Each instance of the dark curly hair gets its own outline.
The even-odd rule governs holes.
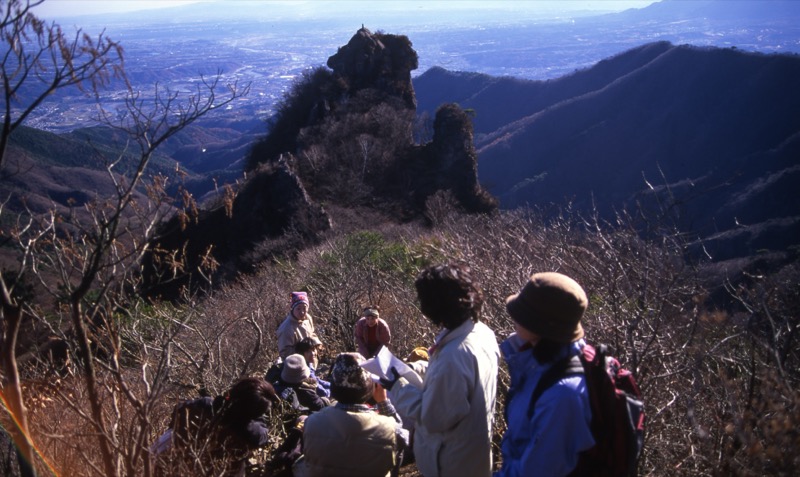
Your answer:
[[[272,385],[263,379],[255,377],[246,377],[235,383],[225,395],[225,402],[224,421],[234,421],[252,419],[269,412],[273,403],[278,403],[279,399]]]
[[[435,324],[450,329],[458,327],[468,319],[478,323],[483,302],[483,293],[473,276],[471,268],[462,262],[430,267],[422,271],[416,279],[415,284],[422,313],[426,316]]]
[[[317,345],[312,337],[307,337],[302,339],[302,340],[295,344],[295,353],[303,355],[308,351],[313,349],[317,347]]]

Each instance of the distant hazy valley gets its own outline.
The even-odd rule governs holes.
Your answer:
[[[795,21],[799,12],[795,2],[681,1],[669,0],[643,9],[599,16],[572,15],[559,18],[529,18],[506,11],[477,17],[466,13],[448,16],[445,22],[416,17],[413,11],[377,17],[384,22],[363,25],[371,30],[409,36],[420,57],[418,75],[437,65],[451,71],[464,71],[534,80],[553,79],[590,66],[606,58],[643,44],[658,41],[705,46],[734,47],[748,51],[800,53],[800,22]],[[220,71],[227,82],[251,83],[251,93],[215,117],[221,122],[250,124],[254,120],[267,120],[276,101],[302,72],[323,64],[364,22],[356,16],[347,18],[331,13],[330,19],[298,21],[282,11],[268,12],[256,2],[223,2],[222,8],[210,3],[208,12],[197,6],[175,8],[168,21],[156,21],[146,13],[81,17],[69,19],[92,35],[104,29],[109,37],[123,44],[125,51],[125,69],[133,85],[146,94],[157,83],[176,91],[193,90],[201,75],[208,77]],[[76,91],[55,97],[27,121],[30,126],[60,133],[89,124],[95,112],[95,100]],[[724,11],[748,15],[747,4],[770,5],[759,8],[776,14],[713,19]],[[124,99],[124,90],[111,87],[100,99],[105,104],[113,104]],[[235,9],[223,9],[229,4],[237,4]],[[228,10],[238,10],[236,17]]]

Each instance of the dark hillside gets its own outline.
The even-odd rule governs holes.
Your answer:
[[[291,172],[285,162],[260,166],[242,188],[234,202],[219,201],[212,206],[199,211],[197,217],[178,216],[162,225],[156,248],[168,255],[177,252],[189,270],[215,271],[218,277],[233,277],[241,273],[252,273],[262,261],[277,253],[286,252],[314,242],[319,236],[331,227],[330,219],[322,207],[311,202],[295,174]],[[143,288],[145,295],[169,297],[179,296],[182,287],[209,285],[193,274],[178,274],[162,261],[164,254],[148,255],[145,264],[145,282]],[[291,239],[280,240],[281,235],[291,234]]]
[[[124,157],[113,169],[117,174],[129,171],[135,167],[134,157],[131,150],[126,155],[121,142],[109,129],[101,128],[78,129],[69,134],[59,135],[24,126],[17,129],[11,137],[8,153],[8,162],[0,174],[0,198],[12,197],[6,206],[10,211],[21,212],[27,207],[33,213],[43,213],[55,208],[63,212],[72,207],[79,207],[96,197],[107,197],[114,195],[114,188],[108,178],[107,166],[103,158]],[[175,161],[163,155],[154,158],[147,173],[151,175],[161,174],[178,183]],[[189,174],[185,177],[190,180],[193,175]]]
[[[68,133],[57,134],[29,127],[19,127],[10,138],[9,156],[16,166],[2,172],[4,179],[0,192],[16,188],[25,192],[28,201],[38,212],[47,209],[52,202],[68,207],[67,199],[72,198],[79,205],[85,201],[76,199],[98,192],[107,193],[101,190],[108,159],[123,156],[123,160],[114,166],[115,172],[123,173],[135,167],[136,151],[126,149],[125,138],[119,137],[110,128],[97,126],[76,129]],[[179,187],[183,187],[199,199],[219,186],[234,183],[241,178],[245,160],[257,136],[254,127],[263,128],[263,121],[235,124],[229,124],[206,120],[199,124],[191,125],[169,140],[160,148],[149,164],[147,175],[159,174],[168,178],[169,192],[174,195]],[[29,171],[19,177],[20,168]],[[73,171],[67,174],[64,168]]]
[[[34,160],[41,166],[80,167],[96,170],[104,170],[106,166],[103,158],[124,156],[122,161],[114,167],[118,170],[129,170],[135,166],[133,154],[123,154],[126,139],[118,137],[109,128],[93,127],[77,129],[69,134],[60,135],[24,126],[17,129],[10,138],[10,143],[16,154],[22,154]],[[175,163],[163,154],[153,158],[149,172],[155,174],[171,175],[175,168]]]
[[[542,81],[525,80],[508,77],[493,77],[477,73],[451,72],[438,67],[432,68],[414,80],[420,112],[432,113],[443,103],[454,102],[463,107],[475,110],[474,127],[477,139],[476,146],[480,147],[483,136],[507,124],[530,115],[567,99],[600,89],[622,76],[648,63],[672,46],[666,42],[657,42],[636,48],[602,61],[593,67],[556,80]]]
[[[800,94],[795,85],[800,83],[800,57],[793,55],[765,55],[730,49],[702,48],[655,43],[627,52],[574,75],[549,82],[530,82],[521,102],[530,107],[528,114],[481,137],[478,144],[480,177],[506,208],[521,205],[571,202],[581,211],[597,208],[606,218],[620,208],[655,207],[655,199],[673,206],[669,211],[683,231],[696,233],[700,238],[721,237],[706,244],[715,260],[751,255],[760,250],[783,250],[797,243],[799,206],[789,184],[797,184],[797,136],[800,131]],[[462,105],[493,105],[502,110],[514,99],[499,92],[492,97],[485,86]],[[418,80],[419,97],[427,97],[425,75]],[[475,106],[478,118],[491,114]],[[531,98],[550,98],[548,103]]]
[[[114,192],[105,172],[84,167],[58,166],[43,166],[36,160],[12,149],[8,163],[0,174],[0,181],[2,185],[2,200],[7,201],[4,208],[17,212],[22,212],[26,209],[33,213],[46,213],[53,209],[65,214],[70,207],[81,207],[95,198],[111,196]]]

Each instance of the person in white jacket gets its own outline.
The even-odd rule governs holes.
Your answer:
[[[499,350],[493,331],[479,320],[483,299],[482,291],[474,280],[470,268],[464,264],[450,264],[427,268],[421,272],[415,283],[422,313],[435,324],[442,327],[429,353],[430,360],[421,390],[394,373],[394,380],[381,380],[403,420],[409,419],[415,422],[414,452],[418,468],[424,477],[489,477],[492,473],[491,438],[493,417],[495,408]]]

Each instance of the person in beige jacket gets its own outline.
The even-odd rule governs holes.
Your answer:
[[[429,353],[430,358],[421,390],[402,378],[381,381],[402,418],[415,422],[415,432],[413,449],[419,471],[426,477],[489,477],[492,473],[491,437],[496,395],[496,383],[498,370],[499,348],[493,331],[478,320],[484,297],[469,267],[463,264],[453,264],[428,268],[421,273],[415,283],[422,313],[435,324],[442,327]]]
[[[290,312],[279,326],[277,330],[277,340],[279,355],[282,360],[285,360],[288,356],[296,353],[295,349],[295,345],[303,339],[309,337],[319,339],[316,334],[314,326],[314,322],[309,311],[309,299],[306,292],[292,292]]]
[[[322,410],[309,416],[303,426],[303,455],[293,464],[294,477],[388,477],[397,471],[402,458],[402,452],[407,444],[408,434],[387,397],[386,392],[379,384],[375,384],[359,364],[365,360],[359,353],[342,353],[335,359],[331,374],[331,395],[337,401],[336,405]],[[365,404],[371,396],[377,403],[377,410]]]

